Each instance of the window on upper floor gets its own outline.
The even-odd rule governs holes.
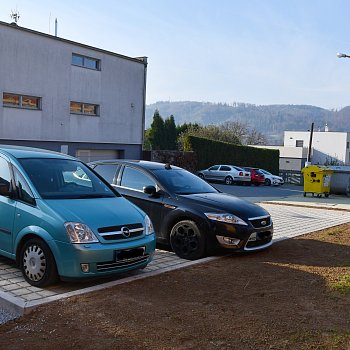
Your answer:
[[[96,59],[89,57],[73,53],[72,56],[72,65],[74,65],[90,69],[96,70],[100,70],[101,68],[101,61],[98,59]]]
[[[98,116],[99,114],[99,105],[87,103],[77,102],[71,101],[70,104],[70,113],[73,114],[78,114],[94,116]]]
[[[3,93],[3,106],[6,107],[14,107],[26,109],[37,109],[37,110],[41,109],[41,98],[39,97],[32,96],[26,95],[22,95],[10,93]]]

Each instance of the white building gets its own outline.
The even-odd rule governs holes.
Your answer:
[[[147,57],[133,58],[78,43],[20,27],[14,24],[0,23],[0,94],[2,102],[0,106],[0,143],[34,146],[62,152],[77,156],[86,161],[110,158],[141,158],[144,127]]]
[[[307,156],[308,148],[304,147],[295,147],[273,146],[268,146],[250,145],[253,147],[279,150],[279,168],[281,172],[291,171],[300,172],[305,165],[306,159],[307,161]]]
[[[326,131],[322,132],[318,131],[313,133],[312,142],[312,150],[310,160],[311,164],[330,165],[350,165],[350,151],[349,147],[350,139],[350,132],[336,132]],[[284,146],[298,148],[309,147],[310,132],[291,131],[285,131],[284,136]]]

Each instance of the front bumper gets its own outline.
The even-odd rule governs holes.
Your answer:
[[[59,275],[64,278],[83,278],[103,276],[125,272],[137,269],[144,268],[152,260],[156,245],[156,239],[155,234],[152,234],[133,241],[119,243],[105,244],[101,243],[83,244],[73,244],[65,242],[55,241],[50,241],[57,246],[51,250],[56,252],[55,257]],[[88,270],[83,272],[82,266],[88,266]]]
[[[251,218],[248,226],[236,225],[217,222],[213,222],[213,232],[215,235],[216,243],[220,246],[224,248],[236,251],[253,251],[265,249],[272,245],[273,231],[273,224],[270,217],[264,216],[265,217]],[[265,221],[265,226],[260,224]],[[268,221],[265,219],[269,218]]]

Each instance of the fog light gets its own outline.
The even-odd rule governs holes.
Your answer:
[[[224,237],[223,236],[223,241],[227,244],[234,245],[238,245],[240,241],[240,240],[236,238]]]
[[[82,272],[86,273],[89,272],[89,264],[83,263],[82,262],[81,267]]]
[[[221,236],[216,236],[217,239],[220,244],[224,246],[230,245],[231,246],[238,246],[241,241],[240,239],[236,238]]]

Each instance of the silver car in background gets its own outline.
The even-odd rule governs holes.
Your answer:
[[[206,169],[198,171],[197,174],[199,177],[207,181],[223,181],[226,185],[239,184],[245,184],[250,185],[251,181],[250,172],[243,169],[237,166],[231,165],[215,165]]]

